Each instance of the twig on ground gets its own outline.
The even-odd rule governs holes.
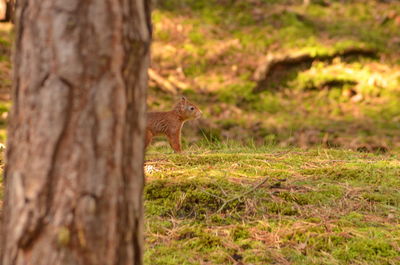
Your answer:
[[[217,185],[221,191],[226,197],[227,195],[227,194],[225,190],[219,185],[217,183]]]
[[[222,206],[218,209],[217,213],[219,213],[225,208],[227,204],[239,199],[240,199],[245,196],[253,192],[266,182],[266,181],[271,178],[268,176],[265,178],[259,183],[251,189],[248,191],[244,193],[232,198],[228,200],[225,200],[221,198],[224,202]]]
[[[204,190],[202,190],[203,192],[209,195],[222,201],[227,201],[221,197],[214,194],[208,192]]]

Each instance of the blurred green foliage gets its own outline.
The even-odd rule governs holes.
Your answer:
[[[395,150],[400,148],[398,133],[400,114],[396,104],[400,99],[400,40],[398,34],[400,23],[400,6],[392,1],[313,1],[307,6],[302,1],[184,0],[158,1],[153,13],[155,32],[153,51],[154,67],[163,72],[165,76],[177,78],[190,87],[181,93],[188,94],[205,112],[205,119],[196,133],[187,138],[188,144],[199,140],[205,130],[218,132],[220,141],[230,139],[245,142],[252,138],[256,144],[264,144],[273,138],[276,144],[284,146],[292,145],[306,147],[316,145],[336,146],[371,151],[377,149]],[[306,51],[313,56],[332,55],[351,48],[372,48],[377,50],[377,57],[349,56],[335,58],[280,70],[277,76],[268,80],[268,90],[255,94],[256,81],[252,77],[266,54],[289,54]],[[149,105],[167,108],[173,98],[169,96],[161,98],[158,89],[151,89]],[[224,128],[219,127],[226,119],[237,123]],[[215,108],[223,108],[224,111],[216,112]],[[183,75],[178,73],[176,69],[182,69]],[[188,132],[195,130],[196,124]]]

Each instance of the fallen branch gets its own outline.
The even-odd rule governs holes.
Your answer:
[[[259,183],[251,189],[248,191],[244,193],[232,198],[228,200],[226,200],[218,196],[212,195],[215,197],[223,201],[224,202],[220,208],[218,209],[217,213],[220,213],[226,206],[228,204],[232,202],[240,199],[249,194],[253,192],[266,182],[266,181],[271,178],[268,176],[265,178]]]
[[[178,93],[177,89],[171,82],[164,78],[153,70],[154,69],[148,69],[149,78],[156,83],[159,88],[165,92],[175,95]]]
[[[181,90],[185,90],[189,88],[189,85],[179,80],[173,76],[169,76],[168,81],[176,87],[180,89]]]
[[[288,73],[288,68],[298,67],[303,64],[308,64],[308,67],[310,67],[312,62],[316,60],[330,60],[336,57],[360,56],[369,57],[374,57],[377,55],[377,51],[375,49],[358,47],[350,47],[343,50],[330,53],[320,54],[313,54],[310,52],[300,52],[288,54],[268,54],[265,59],[257,68],[253,76],[254,81],[256,81],[257,85],[253,92],[259,92],[265,90],[268,86],[269,81],[276,71],[280,70]]]

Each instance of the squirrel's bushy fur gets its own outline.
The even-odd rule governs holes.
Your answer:
[[[190,102],[183,96],[181,99],[175,106],[171,111],[161,112],[148,112],[147,115],[146,138],[145,144],[146,148],[151,142],[153,137],[157,135],[165,135],[168,139],[171,146],[175,152],[181,152],[181,139],[180,141],[182,127],[185,121],[200,118],[202,113],[197,106]]]

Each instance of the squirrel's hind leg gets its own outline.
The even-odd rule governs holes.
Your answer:
[[[146,130],[146,136],[145,143],[145,147],[146,149],[151,142],[153,137],[153,135],[150,130]]]
[[[181,148],[180,137],[180,133],[174,133],[176,134],[168,135],[167,134],[168,140],[171,146],[176,153],[180,153],[182,151]]]

